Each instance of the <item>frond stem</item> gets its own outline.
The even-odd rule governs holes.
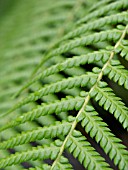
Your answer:
[[[79,111],[73,123],[72,122],[72,126],[62,145],[60,149],[60,151],[56,159],[53,163],[51,167],[51,170],[53,170],[53,168],[54,168],[56,164],[59,160],[65,148],[66,142],[67,142],[69,138],[72,134],[77,124],[77,120],[78,118],[84,110],[86,106],[90,100],[91,96],[90,95],[91,93],[95,88],[101,80],[103,76],[103,73],[106,68],[110,63],[110,62],[113,58],[114,57],[116,48],[118,48],[118,46],[119,46],[121,42],[124,38],[128,29],[128,25],[127,24],[120,38],[115,45],[113,50],[112,50],[109,58],[105,65],[103,67],[101,71],[98,76],[97,81],[94,85],[90,90],[88,93],[88,94],[85,99],[84,103],[82,107]]]

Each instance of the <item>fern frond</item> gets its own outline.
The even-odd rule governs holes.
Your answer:
[[[64,135],[66,135],[70,129],[71,128],[71,124],[73,120],[73,118],[69,118],[71,119],[68,119],[68,123],[67,120],[62,122],[61,124],[59,121],[57,122],[53,125],[51,125],[48,127],[41,128],[41,127],[37,129],[35,129],[31,131],[24,132],[21,134],[17,134],[19,135],[15,136],[8,140],[1,143],[0,144],[0,149],[4,149],[13,148],[15,146],[27,143],[34,141],[43,139],[44,138],[53,138],[63,134]]]
[[[75,130],[72,135],[68,138],[66,145],[67,148],[69,148],[69,152],[72,153],[73,153],[74,157],[79,159],[78,160],[85,166],[83,167],[90,169],[88,170],[94,169],[98,170],[99,169],[104,169],[108,170],[106,169],[112,169],[108,167],[107,163],[104,162],[104,161],[99,154],[97,154],[86,139],[86,138],[81,135],[80,132],[79,132]]]
[[[59,55],[73,49],[78,47],[81,46],[87,46],[93,43],[97,43],[99,41],[106,41],[104,40],[114,41],[118,40],[122,34],[122,32],[118,30],[114,29],[112,30],[102,31],[99,33],[95,33],[82,38],[77,38],[76,40],[72,40],[68,42],[63,45],[62,45],[58,48],[54,50],[49,53],[41,60],[40,64],[36,69],[34,73],[38,72],[37,71],[41,66],[43,64],[50,58],[54,56]]]
[[[122,32],[118,30],[114,29],[112,30],[102,31],[98,33],[90,34],[92,35],[88,35],[85,37],[75,39],[77,40],[72,40],[69,42],[61,46],[57,49],[52,51],[48,56],[49,57],[58,55],[64,53],[77,47],[86,45],[86,46],[91,44],[93,43],[97,43],[99,41],[111,40],[115,41],[119,39],[122,34]]]
[[[82,24],[80,23],[86,22],[91,19],[95,17],[99,17],[109,12],[114,10],[118,10],[122,8],[127,8],[128,7],[128,3],[127,0],[122,0],[120,1],[114,2],[103,7],[101,8],[103,9],[99,9],[95,11],[90,14],[89,14],[77,22],[77,24]]]
[[[79,27],[75,30],[69,33],[63,37],[62,41],[65,40],[76,37],[85,33],[91,30],[97,29],[103,27],[104,25],[106,26],[108,24],[118,24],[123,22],[127,22],[128,20],[128,12],[123,12],[121,13],[112,15],[104,17],[100,19],[98,19],[83,25],[80,27]]]
[[[42,169],[50,170],[50,165],[46,164],[41,165],[43,166],[37,166],[33,168],[29,168],[29,170],[44,170]],[[26,170],[28,169],[23,169]]]
[[[69,165],[68,159],[62,156],[61,156],[60,160],[53,169],[54,170],[61,170],[59,169],[63,170],[67,170],[65,169],[69,170],[73,170],[72,166],[71,165],[70,163]],[[29,168],[29,170],[44,170],[45,169],[46,170],[50,170],[51,168],[51,166],[46,164],[41,165],[43,166],[33,168]]]
[[[8,139],[12,136],[18,135],[16,134],[19,133],[15,130],[13,129],[9,129],[11,130],[6,131],[6,136],[2,136],[2,140],[3,139],[7,140]],[[27,150],[32,148],[31,145],[28,144],[24,145],[15,147],[15,150],[16,152],[27,151]],[[30,123],[27,125],[31,125],[31,129],[29,126],[29,128],[25,125],[21,127],[22,130],[33,129],[36,127],[33,123]],[[38,166],[42,164],[42,162],[38,160],[39,161],[31,161],[30,159],[29,163],[34,166]],[[18,165],[14,166],[13,166],[9,168],[7,166],[7,169],[11,170],[9,169],[14,170],[12,169],[15,167],[19,168],[20,170],[20,167],[17,167],[17,166]],[[8,149],[8,151],[8,157],[10,154]],[[1,153],[3,150],[0,151],[0,152]],[[1,158],[5,158],[5,155],[4,157]],[[41,141],[40,144],[42,144]],[[23,166],[22,169],[24,169]],[[5,153],[5,150],[4,151]],[[6,156],[7,157],[7,154]]]
[[[58,170],[63,169],[71,170],[79,169],[96,170],[111,169],[128,170],[127,145],[128,115],[127,101],[128,79],[127,63],[128,57],[128,43],[127,39],[128,35],[128,0],[122,0],[115,1],[111,0],[104,0],[100,1],[96,0],[90,0],[85,2],[84,0],[51,0],[25,1],[27,0],[12,1],[8,0],[8,3],[0,1],[0,78],[0,119],[0,169],[11,170]],[[117,128],[115,129],[112,124]]]
[[[44,116],[45,115],[54,113],[59,114],[61,112],[62,112],[75,109],[78,110],[80,109],[84,101],[84,98],[82,97],[78,97],[78,96],[74,98],[72,97],[67,97],[66,99],[62,99],[60,102],[59,100],[53,103],[49,104],[43,104],[43,105],[38,107],[27,113],[26,113],[19,117],[14,120],[15,121],[10,122],[6,125],[0,128],[0,132],[8,128],[14,127],[15,126],[26,122],[27,121],[31,121],[41,116]]]
[[[73,58],[69,59],[68,59],[65,61],[61,63],[59,63],[45,70],[30,81],[19,90],[21,91],[19,91],[14,95],[17,96],[21,93],[21,92],[32,84],[36,82],[38,80],[46,77],[59,72],[62,71],[63,71],[70,68],[75,67],[86,64],[87,62],[88,64],[97,62],[101,60],[104,62],[106,62],[109,57],[110,53],[109,51],[100,51],[98,52],[90,53],[86,55],[78,56],[74,56]]]
[[[93,5],[89,10],[89,12],[94,10],[100,7],[102,7],[102,5],[104,5],[110,2],[112,0],[103,0],[105,1],[100,1]]]
[[[100,145],[104,150],[106,154],[109,154],[109,158],[110,156],[111,160],[114,159],[115,166],[116,165],[118,164],[120,169],[126,169],[128,165],[127,152],[128,151],[124,150],[125,148],[121,143],[120,144],[121,140],[117,138],[112,134],[107,126],[107,124],[103,122],[103,121],[98,115],[98,114],[92,106],[86,106],[85,110],[82,113],[78,118],[78,121],[81,121],[82,126],[85,127],[85,131],[90,134],[90,135],[93,139],[95,137],[96,142],[100,143]]]
[[[84,75],[73,77],[69,77],[71,78],[65,79],[63,80],[50,85],[47,85],[43,88],[39,90],[34,93],[30,94],[30,96],[29,96],[22,101],[20,102],[13,108],[7,113],[5,114],[7,114],[24,105],[30,102],[35,101],[42,97],[43,96],[47,95],[51,93],[55,93],[63,90],[67,88],[70,89],[74,87],[84,87],[89,83],[91,83],[93,85],[96,81],[97,76],[96,75],[92,73],[89,73]]]
[[[59,170],[60,169],[64,170],[68,169],[69,170],[73,170],[72,166],[69,164],[68,159],[64,158],[66,157],[61,156],[59,160],[59,162],[57,162],[55,166],[50,168],[50,169],[55,170]]]
[[[124,68],[120,63],[117,59],[117,61],[115,60],[113,61],[112,59],[110,66],[109,64],[105,71],[104,72],[105,75],[108,75],[108,78],[112,79],[114,82],[118,82],[119,85],[124,85],[125,88],[128,89],[128,71],[124,69]]]
[[[92,87],[89,92],[89,93],[85,98],[84,104],[83,105],[79,111],[76,117],[76,119],[79,117],[88,103],[90,99],[90,96],[93,92],[95,88],[99,88],[97,87],[97,83],[98,85],[100,81],[101,80],[103,75],[102,71],[105,70],[105,69],[113,57],[114,56],[114,52],[112,52],[109,59],[102,69],[102,70],[99,74],[97,81],[93,87],[92,85]],[[70,137],[73,132],[75,127],[76,127],[77,123],[77,121],[75,120],[72,125],[72,127],[69,133],[65,139],[62,146],[63,146],[63,150],[62,148],[55,162],[59,159],[59,157],[62,153],[66,143]],[[115,47],[116,48],[120,42],[124,37],[126,33],[127,27],[127,25],[124,30],[122,35],[116,44]],[[53,163],[53,167],[54,165],[56,163]],[[76,152],[77,155],[79,152]],[[74,146],[73,151],[75,148]]]
[[[18,153],[17,151],[17,153],[5,158],[0,160],[0,168],[4,168],[13,164],[16,164],[30,160],[34,160],[38,159],[42,160],[43,158],[43,160],[48,158],[55,159],[57,156],[59,152],[59,147],[61,146],[62,142],[60,141],[56,141],[54,145],[53,142],[50,146],[40,147],[42,146],[34,148],[32,150],[25,152]]]
[[[106,87],[105,88],[106,84],[107,83],[100,83],[99,88],[98,86],[96,87],[95,88],[92,92],[91,94],[90,92],[91,97],[95,97],[95,100],[98,101],[99,105],[104,107],[105,110],[110,110],[108,111],[112,114],[114,114],[115,118],[119,120],[119,122],[124,126],[122,127],[127,128],[128,126],[128,111],[127,106],[126,108],[123,102],[122,102],[120,98],[115,96],[115,95],[110,88]]]
[[[120,44],[116,50],[117,53],[121,53],[119,54],[126,59],[128,62],[128,42],[125,40],[123,40]]]

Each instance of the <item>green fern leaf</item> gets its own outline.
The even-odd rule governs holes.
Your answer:
[[[33,0],[29,1],[23,0],[15,1],[8,0],[4,1],[0,1],[0,90],[0,169],[11,170],[68,170],[85,169],[90,170],[97,169],[106,170],[111,169],[128,170],[127,146],[128,114],[127,102],[128,78],[127,64],[128,58],[128,0],[122,0],[115,1],[111,0],[94,1],[74,0],[49,0],[37,1]]]

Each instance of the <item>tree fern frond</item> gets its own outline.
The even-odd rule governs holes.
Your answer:
[[[103,148],[106,154],[109,154],[110,158],[115,160],[114,161],[115,165],[119,164],[120,169],[126,169],[128,165],[127,152],[128,151],[124,150],[125,148],[121,143],[120,145],[121,140],[115,137],[110,131],[107,126],[103,121],[98,115],[98,114],[93,107],[89,106],[86,106],[85,110],[82,113],[78,118],[78,121],[81,121],[82,126],[85,127],[85,131],[90,134],[90,135],[92,138],[95,137],[96,142],[99,142],[101,147]]]
[[[34,141],[43,139],[44,138],[53,138],[63,134],[64,135],[66,135],[70,129],[71,128],[71,124],[73,120],[71,122],[71,118],[67,120],[70,122],[65,121],[61,122],[63,123],[57,122],[53,125],[51,125],[48,127],[40,128],[32,130],[33,131],[24,132],[21,134],[17,134],[19,135],[15,136],[8,140],[1,143],[0,144],[0,149],[14,148],[13,147],[15,146],[27,143]]]
[[[92,11],[100,7],[104,4],[104,5],[112,1],[110,0],[103,0],[105,1],[100,1],[93,5],[89,10],[90,11]]]
[[[104,107],[105,110],[110,110],[108,111],[112,114],[114,114],[115,118],[119,120],[119,122],[124,126],[122,127],[127,128],[128,126],[128,111],[127,106],[126,108],[123,102],[122,102],[120,98],[115,96],[115,95],[110,88],[106,87],[104,87],[104,84],[101,84],[99,88],[98,86],[92,91],[91,96],[91,97],[95,97],[95,100],[98,101],[99,105]]]
[[[86,22],[91,19],[95,17],[99,17],[109,12],[109,11],[118,10],[122,8],[127,8],[128,7],[128,3],[127,0],[122,0],[120,1],[114,2],[103,7],[101,8],[103,9],[99,9],[95,11],[90,14],[89,14],[77,22],[77,24],[82,24],[80,23]]]
[[[61,156],[59,160],[60,161],[56,163],[56,164],[53,168],[51,167],[52,170],[60,170],[60,169],[64,170],[69,169],[67,170],[72,170],[73,169],[71,165],[70,163],[69,165],[68,159],[64,158],[66,157]]]
[[[20,102],[16,105],[7,113],[5,114],[7,114],[24,105],[30,102],[35,101],[42,97],[43,96],[47,95],[51,93],[55,93],[65,89],[67,88],[70,89],[74,87],[84,87],[88,84],[86,83],[91,83],[93,85],[96,81],[97,75],[96,75],[92,73],[89,73],[84,75],[73,77],[69,77],[71,78],[65,79],[63,80],[50,85],[47,85],[43,88],[39,90],[34,93],[30,94],[30,96],[29,96]]]
[[[8,168],[5,168],[5,170],[18,170],[16,169],[20,170],[24,170],[24,168],[20,165],[15,165],[11,168],[12,167]],[[1,149],[0,154],[0,159],[3,158],[4,158],[8,156],[9,156],[9,152],[4,150],[2,151]]]
[[[2,136],[2,139],[7,139],[5,140],[9,139],[9,137],[17,135],[18,132],[16,130],[12,129],[11,129],[7,131],[6,132],[6,136]],[[16,152],[27,151],[27,150],[32,148],[31,145],[27,144],[25,145],[19,146],[15,148],[15,150]],[[38,160],[39,161],[31,161],[30,159],[29,163],[34,166],[37,166],[38,164],[38,166],[42,164],[42,162]],[[26,127],[28,126],[24,125],[24,126],[25,127],[20,129],[24,130],[28,129]],[[12,166],[11,170],[12,170],[14,169],[12,168],[16,167],[18,168],[16,169],[20,168],[19,169],[21,168],[19,167],[16,166],[18,165],[14,166]],[[31,128],[29,129],[36,127],[36,126],[33,127],[33,123],[28,124],[31,125]],[[9,155],[9,149],[8,151],[8,157]],[[3,150],[0,151],[0,152],[1,153]],[[22,169],[24,169],[23,166]],[[7,168],[8,169],[10,170],[11,169]],[[42,144],[41,141],[40,143]],[[4,158],[6,157],[1,157]]]
[[[126,59],[128,62],[128,42],[124,40],[123,40],[121,44],[120,44],[116,50],[117,53],[121,53],[119,54]]]
[[[50,165],[46,164],[41,165],[43,166],[37,166],[33,168],[29,168],[29,170],[45,170],[43,169],[47,170],[50,170]],[[23,169],[26,170],[28,169]]]
[[[79,117],[88,103],[90,99],[90,94],[94,92],[93,91],[97,86],[97,85],[100,81],[102,77],[103,76],[102,71],[105,70],[105,69],[113,57],[114,56],[114,52],[112,52],[109,59],[102,69],[102,70],[99,74],[98,79],[94,86],[93,85],[89,92],[89,95],[86,96],[85,100],[83,105],[79,111],[76,117],[76,119]],[[54,166],[58,160],[63,151],[64,147],[65,147],[66,143],[71,136],[72,132],[73,134],[74,128],[75,128],[77,124],[76,120],[75,120],[72,125],[72,127],[69,133],[65,139],[63,143],[62,148],[56,160],[53,164],[52,166],[54,167]],[[118,41],[115,46],[115,48],[117,47],[120,42],[124,37],[126,33],[127,27],[128,26],[126,26],[123,32],[123,33]],[[75,149],[75,146],[73,146],[72,151]],[[79,152],[76,152],[76,154],[79,154]],[[90,165],[93,166],[95,165]],[[99,166],[98,168],[100,168]]]
[[[47,54],[46,55],[41,61],[39,66],[38,66],[34,72],[35,74],[37,71],[41,66],[43,64],[50,58],[54,56],[59,55],[73,49],[78,47],[81,46],[87,46],[93,43],[96,43],[100,41],[106,41],[104,40],[114,41],[118,40],[122,34],[121,30],[120,30],[112,29],[114,30],[100,31],[102,32],[92,34],[82,38],[77,38],[76,40],[72,40],[68,42],[54,50],[51,50],[51,52]]]
[[[85,55],[80,56],[76,56],[61,63],[59,63],[45,70],[30,81],[19,90],[21,91],[19,91],[14,95],[17,96],[21,93],[21,92],[32,84],[36,82],[38,80],[46,77],[59,72],[70,68],[86,64],[86,63],[90,63],[89,64],[94,62],[94,63],[99,61],[102,60],[104,62],[106,62],[110,54],[110,52],[108,51],[98,51],[100,52],[96,52]]]
[[[79,161],[83,164],[85,168],[87,168],[91,170],[92,168],[95,169],[112,169],[108,167],[107,163],[105,163],[102,157],[98,154],[94,150],[90,145],[88,141],[87,142],[86,138],[81,135],[80,132],[76,131],[75,132],[74,130],[73,135],[71,135],[68,139],[66,145],[67,148],[69,148],[69,152],[72,153],[73,153],[74,157],[78,158]]]
[[[64,170],[68,169],[66,170],[72,170],[73,169],[71,165],[70,163],[69,165],[68,159],[62,156],[61,156],[60,160],[53,169],[54,170],[61,170],[59,169]],[[43,169],[47,170],[50,170],[51,168],[51,166],[46,164],[41,165],[43,166],[33,168],[29,168],[29,170],[45,170]]]
[[[49,0],[28,1],[24,0],[14,1],[7,0],[7,2],[1,1],[0,4],[0,57],[0,119],[0,169],[11,170],[56,170],[65,169],[69,170],[84,169],[90,170],[95,169],[113,169],[128,170],[127,145],[128,115],[127,101],[128,79],[127,63],[128,57],[128,10],[128,0],[122,0],[115,1],[111,0],[104,0],[100,1],[96,0],[90,0],[85,2],[84,0]]]
[[[61,54],[66,52],[72,49],[77,47],[86,45],[86,46],[99,41],[111,40],[115,41],[119,39],[122,34],[122,32],[118,30],[114,29],[115,30],[100,31],[102,32],[92,34],[82,38],[77,38],[76,40],[72,40],[69,42],[61,46],[57,49],[52,51],[48,56],[49,57]]]
[[[128,12],[123,12],[121,13],[112,15],[101,18],[88,23],[83,25],[79,27],[75,30],[71,32],[64,36],[62,40],[66,40],[72,38],[82,35],[82,34],[87,32],[91,30],[97,29],[103,27],[104,25],[106,26],[108,24],[116,24],[124,22],[127,22],[128,20]]]
[[[105,75],[108,75],[108,78],[112,79],[114,82],[118,82],[119,85],[124,85],[125,88],[128,89],[128,71],[124,69],[124,68],[120,63],[120,62],[113,60],[115,61],[111,61],[112,65],[107,65],[109,66],[105,69],[107,70],[104,70]]]
[[[0,168],[4,168],[13,164],[16,164],[30,160],[33,160],[40,159],[40,160],[49,158],[54,159],[56,158],[59,151],[59,147],[61,146],[62,142],[60,141],[56,141],[54,145],[53,142],[50,146],[40,147],[42,146],[34,148],[32,150],[25,152],[18,153],[18,151],[16,154],[12,154],[10,157],[6,157],[6,158],[0,160]]]
[[[44,116],[45,115],[54,113],[59,114],[61,112],[62,112],[75,109],[78,110],[80,109],[84,101],[84,98],[82,97],[78,97],[78,96],[74,98],[72,97],[67,97],[66,99],[62,99],[60,102],[59,100],[53,103],[49,104],[43,104],[43,105],[38,107],[27,113],[26,113],[23,115],[17,118],[14,121],[10,122],[6,125],[0,128],[0,132],[8,128],[14,127],[15,126],[26,122],[27,121],[31,121],[41,116]]]

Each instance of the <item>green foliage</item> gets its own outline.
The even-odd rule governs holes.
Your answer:
[[[127,143],[120,133],[127,134],[128,126],[128,110],[127,106],[128,84],[128,73],[127,69],[128,59],[128,0],[119,0],[115,1],[109,0],[94,1],[74,0],[33,0],[29,1],[21,0],[10,2],[9,0],[1,2],[0,13],[0,77],[1,75],[0,84],[0,151],[0,169],[11,170],[67,170],[77,169],[76,168],[79,161],[79,169],[98,170],[106,170],[111,169],[128,170],[128,160]],[[113,123],[118,130],[113,129]],[[110,119],[115,122],[110,123]]]

